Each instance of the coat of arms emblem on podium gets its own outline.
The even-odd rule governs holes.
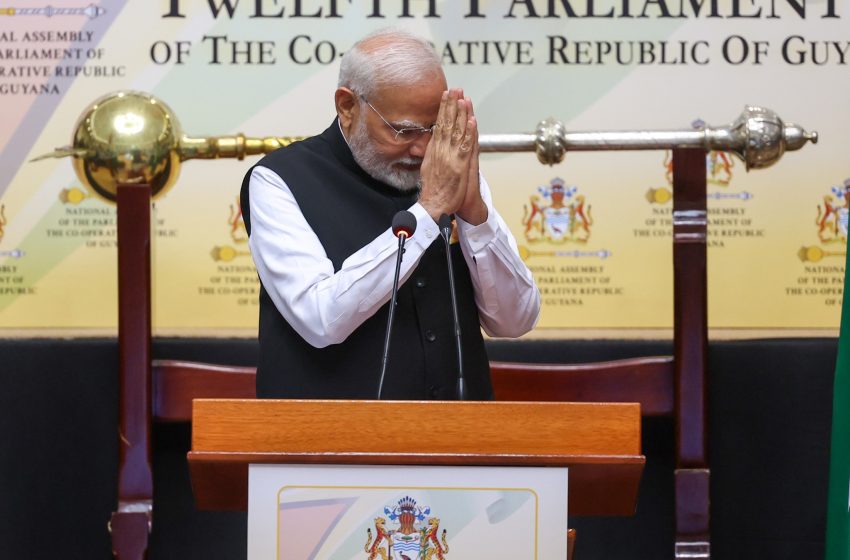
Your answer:
[[[413,498],[405,495],[394,507],[384,506],[384,513],[387,517],[378,517],[374,518],[375,533],[371,528],[367,529],[367,541],[364,547],[368,560],[443,560],[449,552],[445,528],[440,534],[440,519],[430,515],[431,511],[429,506],[418,506]],[[388,524],[387,518],[398,527],[391,528]]]

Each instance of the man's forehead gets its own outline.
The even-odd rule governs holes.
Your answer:
[[[446,88],[444,80],[423,80],[415,83],[389,85],[377,87],[369,100],[380,104],[382,110],[393,113],[395,118],[404,118],[409,111],[429,112],[438,110],[443,92]]]

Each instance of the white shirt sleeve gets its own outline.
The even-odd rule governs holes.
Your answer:
[[[390,227],[374,240],[347,258],[336,272],[321,243],[305,219],[290,189],[277,174],[266,168],[257,165],[252,173],[249,184],[251,234],[249,244],[259,277],[273,302],[285,319],[308,343],[319,348],[341,342],[391,298],[398,242]],[[409,277],[427,248],[439,235],[437,224],[418,202],[409,209],[417,219],[416,235],[407,240],[400,272],[400,286]]]
[[[481,325],[489,336],[518,337],[534,328],[539,318],[540,306],[540,296],[531,272],[520,258],[516,242],[507,225],[494,208],[489,187],[482,175],[480,179],[481,195],[488,209],[488,217],[481,225],[474,226],[457,217],[459,242],[470,273],[475,290],[475,298]]]
[[[347,258],[336,272],[320,241],[304,217],[290,189],[280,176],[266,168],[257,165],[252,172],[249,185],[251,235],[249,245],[261,281],[277,309],[292,327],[310,344],[318,348],[340,343],[391,298],[398,242],[389,227],[374,240]],[[493,207],[488,186],[481,180],[482,195],[488,207],[488,220],[477,227],[457,219],[461,247],[470,272],[481,323],[487,333],[493,336],[518,336],[532,329],[539,314],[540,298],[530,272],[519,257],[515,242],[508,229]],[[438,226],[421,205],[417,203],[409,208],[417,220],[416,234],[407,240],[400,272],[400,286],[409,278],[425,251],[440,236]]]

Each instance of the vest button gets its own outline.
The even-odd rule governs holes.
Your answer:
[[[415,284],[417,288],[424,288],[427,284],[425,278],[420,277],[415,280]]]
[[[434,342],[435,341],[437,337],[435,333],[429,329],[425,331],[425,336],[426,340],[430,342]]]

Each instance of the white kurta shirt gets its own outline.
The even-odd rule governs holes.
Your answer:
[[[303,215],[290,189],[279,175],[265,167],[257,166],[252,172],[249,184],[251,234],[249,244],[260,279],[277,309],[290,325],[310,344],[319,348],[342,342],[391,298],[398,242],[390,227],[370,243],[348,257],[337,272],[318,238]],[[533,328],[539,318],[540,296],[531,273],[519,257],[516,242],[504,221],[493,208],[489,185],[481,178],[481,193],[488,210],[488,219],[477,227],[456,218],[460,246],[471,276],[481,325],[489,336],[519,337]],[[441,242],[438,225],[418,202],[409,208],[416,218],[418,225],[413,236],[407,240],[400,273],[400,286],[410,277],[423,254],[433,242]]]

